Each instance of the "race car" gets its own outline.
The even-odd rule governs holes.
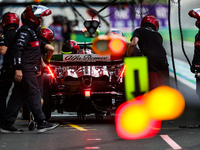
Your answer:
[[[89,46],[93,43],[77,43],[82,48],[75,54],[67,54],[53,55],[49,66],[45,70],[43,77],[43,97],[44,101],[43,106],[43,111],[47,119],[50,119],[51,115],[51,112],[57,110],[58,113],[69,112],[77,112],[78,120],[85,120],[88,113],[89,114],[95,114],[96,119],[100,120],[104,118],[104,116],[114,114],[117,107],[125,101],[124,95],[123,74],[124,70],[124,66],[122,56],[118,57],[110,56],[111,55],[101,56],[93,53]]]

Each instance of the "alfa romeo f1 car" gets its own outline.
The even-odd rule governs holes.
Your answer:
[[[80,45],[86,45],[76,54],[67,54],[53,55],[51,62],[49,66],[45,71],[43,78],[43,100],[44,98],[43,110],[48,120],[51,116],[51,112],[57,110],[58,113],[69,112],[77,112],[78,120],[85,120],[87,114],[95,113],[96,119],[103,119],[103,116],[108,115],[112,115],[115,111],[118,106],[124,102],[124,96],[123,75],[124,67],[123,63],[122,58],[117,58],[109,55],[105,56],[101,56],[93,53],[91,49],[87,45],[92,43],[77,43]]]

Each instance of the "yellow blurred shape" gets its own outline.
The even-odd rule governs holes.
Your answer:
[[[149,113],[151,118],[159,120],[172,120],[177,118],[183,114],[185,107],[185,103],[184,98],[180,92],[179,91],[168,86],[160,86],[150,92],[144,96],[145,106]]]
[[[119,39],[114,39],[110,41],[109,46],[112,52],[117,53],[122,53],[124,48],[125,48],[126,44],[123,40]]]
[[[121,112],[120,115],[121,116],[120,121],[119,121],[121,125],[119,126],[123,127],[123,130],[128,133],[131,134],[136,135],[145,131],[149,124],[150,120],[150,118],[147,112],[142,105],[138,104],[130,105],[129,103],[128,107]]]
[[[123,54],[126,50],[128,45],[126,40],[125,37],[118,35],[100,35],[93,40],[92,49],[96,54],[103,55],[112,55],[119,56]]]

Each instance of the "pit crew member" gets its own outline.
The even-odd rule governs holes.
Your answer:
[[[3,133],[20,133],[24,132],[20,129],[16,129],[13,125],[20,109],[24,103],[24,100],[27,99],[31,110],[37,123],[37,132],[40,133],[50,130],[54,129],[60,124],[56,123],[50,123],[45,120],[45,116],[42,110],[41,103],[41,94],[37,79],[37,76],[41,74],[39,68],[41,60],[41,54],[40,45],[38,37],[38,29],[41,25],[42,18],[51,14],[51,10],[44,6],[40,5],[30,5],[32,6],[27,6],[21,16],[22,21],[23,25],[18,31],[16,35],[16,50],[14,54],[14,66],[16,70],[14,80],[15,78],[15,83],[6,111],[5,119],[2,126],[1,131]]]
[[[199,75],[200,71],[200,30],[198,32],[195,37],[195,41],[194,45],[195,45],[194,49],[194,53],[192,63],[192,65],[190,69],[192,73],[195,73],[196,81],[196,92],[200,98],[200,79]],[[196,27],[199,29],[200,29],[200,12],[200,8],[195,8],[197,9],[190,10],[188,14],[189,14],[189,16],[194,18],[197,19],[195,23]]]
[[[51,45],[50,45],[54,39],[54,32],[49,28],[43,28],[41,31],[40,36],[39,34],[40,45],[42,58],[41,56],[41,74],[43,74],[43,68],[48,66],[46,65],[49,65],[50,61],[50,60],[54,52],[54,47]],[[42,92],[42,75],[38,77],[39,82],[41,89]]]
[[[54,32],[49,28],[42,28],[39,36],[41,52],[42,57],[41,58],[41,66],[40,64],[41,75],[37,77],[39,86],[40,87],[41,95],[41,103],[43,107],[43,84],[42,80],[44,68],[48,66],[46,65],[49,65],[52,54],[53,56],[54,51],[54,47],[51,45],[50,45],[54,39]],[[28,109],[26,113],[28,114],[30,113],[29,123],[28,125],[28,129],[31,131],[35,129],[37,123],[36,123],[33,115],[30,111],[28,104],[27,102],[24,106],[25,107],[29,108]]]
[[[166,52],[162,44],[163,42],[162,36],[158,33],[159,27],[159,23],[156,17],[152,15],[146,15],[141,21],[140,28],[136,29],[133,33],[133,35],[131,39],[131,42],[127,50],[127,56],[131,56],[131,55],[135,50],[137,45],[138,45],[143,55],[147,57],[148,58],[148,62],[149,82],[149,90],[151,90],[163,84],[168,85],[169,83],[169,71],[168,64],[166,56]]]
[[[17,14],[12,12],[8,12],[4,14],[1,19],[2,21],[2,27],[3,31],[2,35],[0,39],[0,54],[3,55],[3,67],[1,68],[0,77],[0,125],[3,120],[3,115],[6,109],[6,101],[8,94],[9,90],[11,87],[13,82],[14,74],[12,67],[13,64],[12,51],[16,50],[15,49],[15,45],[13,44],[15,40],[15,35],[19,26],[19,18]]]

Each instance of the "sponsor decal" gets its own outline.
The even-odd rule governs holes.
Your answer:
[[[200,41],[196,41],[195,44],[195,46],[200,46]]]
[[[25,46],[21,43],[23,42],[19,42],[18,44],[17,42],[17,46]]]
[[[89,62],[96,61],[109,61],[110,59],[110,55],[106,55],[102,56],[95,54],[64,54],[63,57],[63,61],[68,62],[77,61],[75,62],[80,61],[78,62],[85,61]]]
[[[24,42],[26,41],[22,39],[18,39],[18,41]]]
[[[49,9],[48,8],[46,11],[46,15],[52,14],[51,13]]]
[[[27,33],[22,32],[19,34],[27,36]]]
[[[34,42],[30,42],[30,44],[32,47],[36,47],[40,46],[40,45],[39,41],[32,41]]]

